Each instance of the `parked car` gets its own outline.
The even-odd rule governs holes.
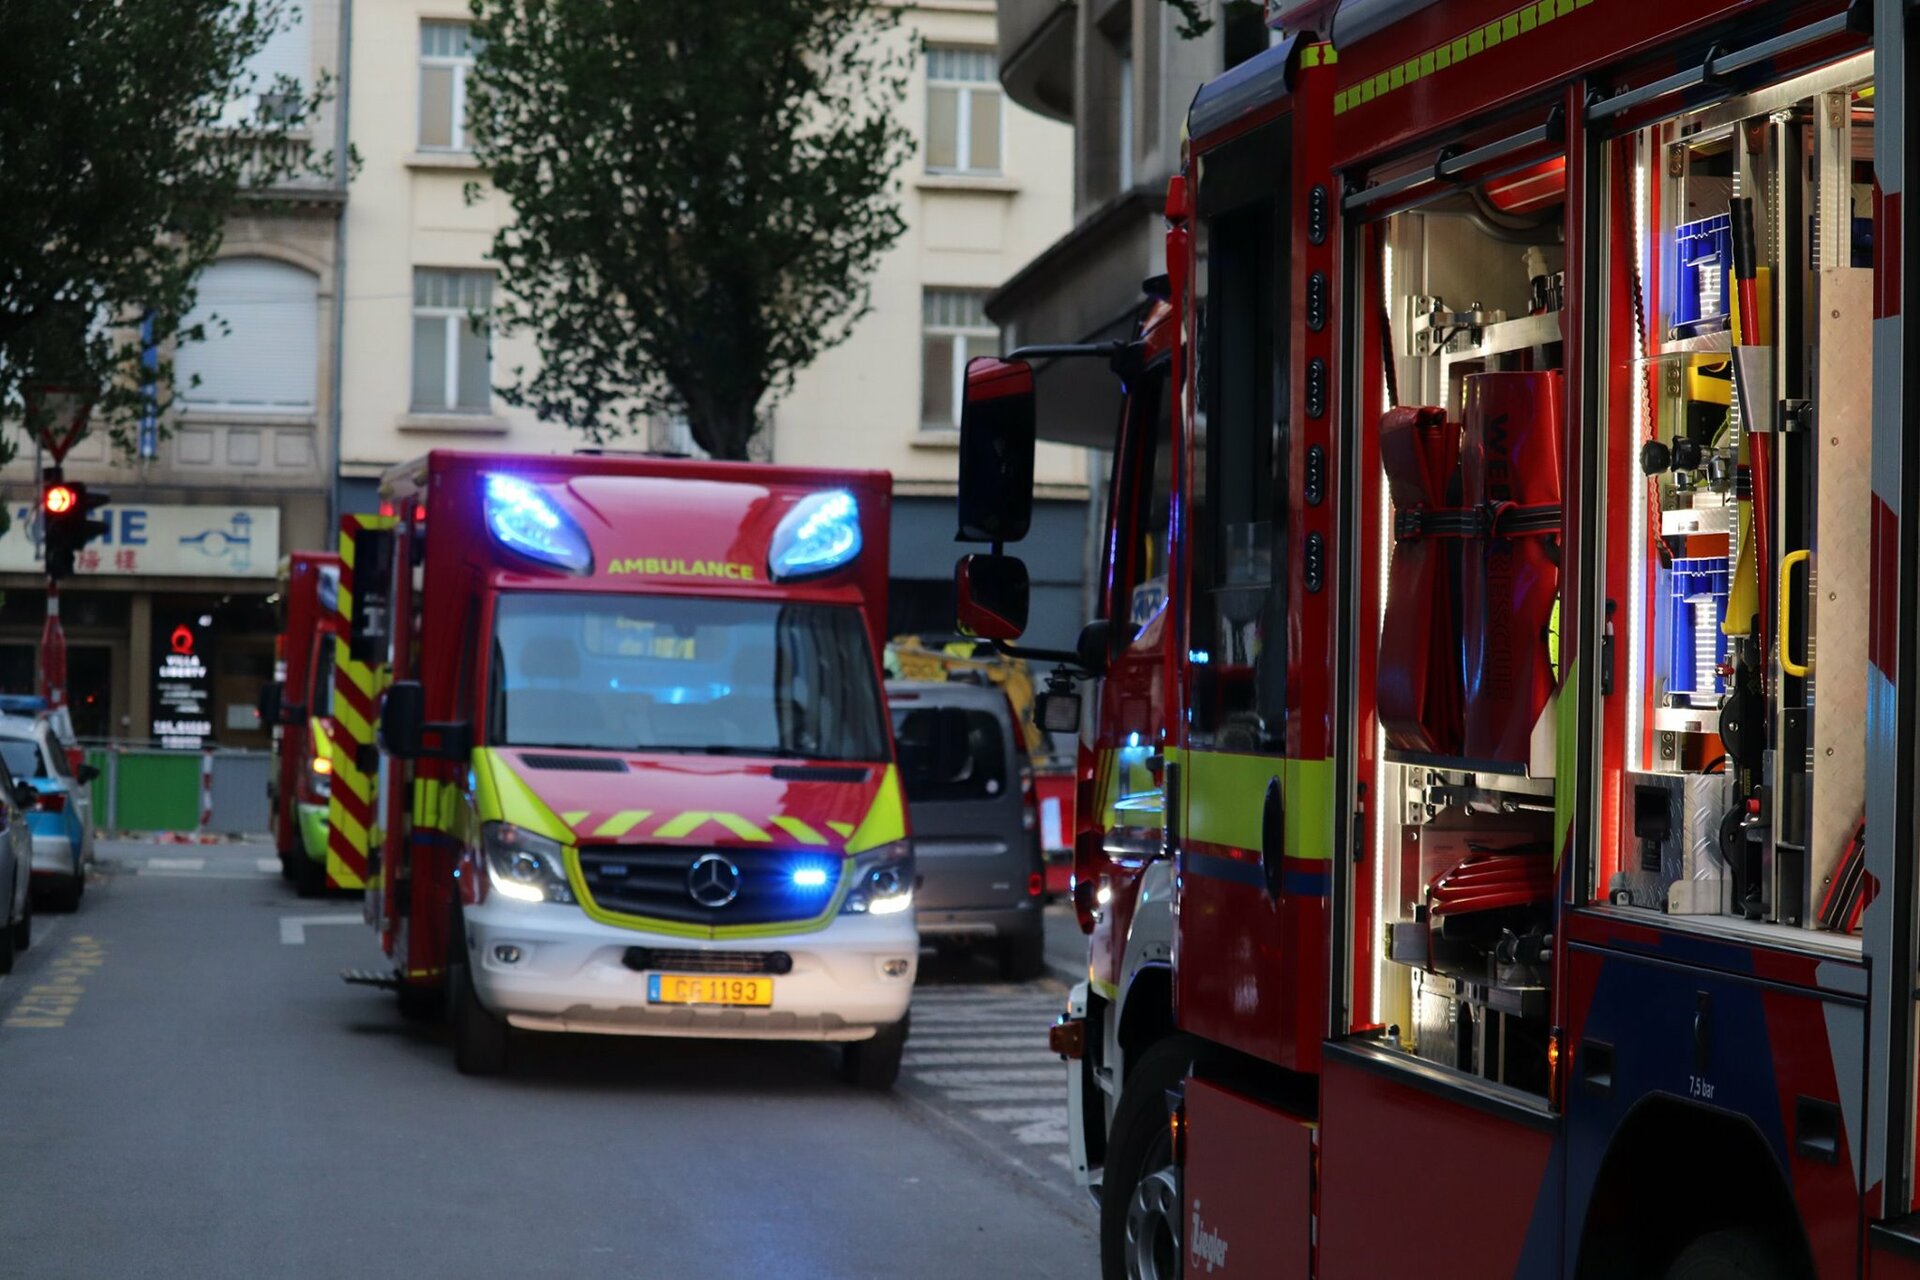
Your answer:
[[[1009,700],[997,686],[952,682],[893,681],[887,685],[920,882],[915,900],[921,938],[953,949],[994,949],[1004,979],[1023,981],[1038,976],[1043,966],[1042,901],[1045,886],[1033,779]]]
[[[86,871],[93,854],[93,837],[91,783],[96,774],[93,765],[82,763],[76,771],[70,764],[68,754],[45,719],[0,715],[0,756],[15,784],[26,784],[19,794],[27,798],[26,821],[31,831],[31,868],[34,888],[46,906],[64,910],[75,910],[84,894]]]
[[[25,784],[18,783],[11,787],[0,787],[0,975],[13,970],[15,952],[27,950],[31,940],[33,906],[31,878],[33,850],[31,829],[21,802],[29,790]]]

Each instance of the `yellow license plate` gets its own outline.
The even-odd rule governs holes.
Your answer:
[[[744,1006],[771,1006],[774,982],[768,977],[737,977],[652,974],[648,976],[648,1002],[654,1004],[698,1004]]]

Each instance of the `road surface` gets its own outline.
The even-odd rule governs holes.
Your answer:
[[[926,959],[902,1081],[892,1096],[864,1095],[839,1082],[829,1049],[581,1037],[529,1039],[506,1079],[474,1080],[456,1075],[443,1030],[405,1022],[390,994],[340,983],[341,969],[380,967],[380,954],[352,899],[299,900],[260,845],[102,844],[103,864],[78,915],[39,915],[34,945],[0,986],[0,1271],[7,1277],[517,1276],[616,1277],[1088,1277],[1097,1273],[1093,1212],[1065,1169],[1064,1066],[1045,1050],[1045,1029],[1064,997],[1057,978],[1008,987],[967,963]]]

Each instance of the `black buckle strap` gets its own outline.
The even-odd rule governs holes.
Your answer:
[[[1425,537],[1482,538],[1513,538],[1558,533],[1562,517],[1562,506],[1557,503],[1524,504],[1489,502],[1472,507],[1420,508],[1395,511],[1394,532],[1397,540]]]

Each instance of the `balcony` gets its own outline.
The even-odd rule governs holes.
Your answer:
[[[344,202],[346,192],[335,174],[340,160],[336,155],[328,166],[316,165],[315,160],[326,152],[306,133],[275,135],[235,128],[225,133],[227,147],[242,154],[242,198],[253,201],[335,204]],[[271,186],[261,185],[265,176],[278,170],[282,175]]]
[[[1011,99],[1035,112],[1071,124],[1074,119],[1074,91],[1076,6],[1073,0],[998,0],[997,11],[1000,81]]]

